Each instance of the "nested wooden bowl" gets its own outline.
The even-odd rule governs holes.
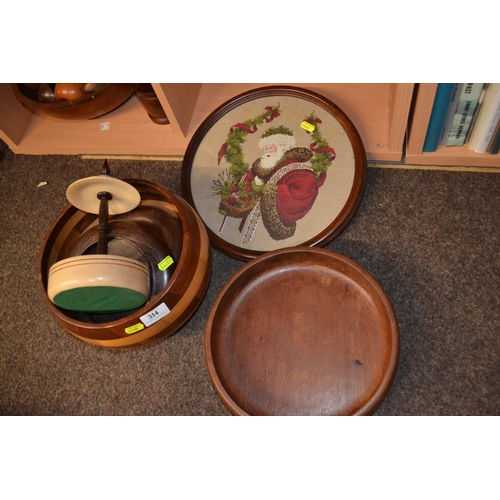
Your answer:
[[[15,96],[21,103],[24,106],[30,110],[50,117],[68,120],[83,120],[96,118],[116,109],[132,96],[135,90],[135,84],[131,83],[108,83],[100,87],[96,90],[73,100],[58,102],[41,102],[37,100],[37,91],[29,88],[22,84],[12,84]]]
[[[146,263],[151,271],[150,297],[144,306],[136,310],[113,314],[89,314],[60,309],[50,300],[47,290],[49,269],[57,262],[80,255],[89,255],[95,252],[98,226],[98,215],[84,212],[70,204],[64,209],[53,224],[43,241],[38,264],[38,277],[43,299],[52,315],[70,333],[87,342],[105,347],[118,348],[146,344],[174,334],[190,319],[204,298],[211,277],[211,257],[209,240],[203,224],[195,212],[186,201],[159,185],[148,181],[132,179],[127,181],[139,191],[141,198],[139,206],[130,212],[111,216],[109,220],[109,248],[118,247],[117,253],[126,248],[127,256]]]

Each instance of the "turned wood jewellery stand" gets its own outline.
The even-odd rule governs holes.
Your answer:
[[[113,313],[131,310],[143,306],[150,294],[148,267],[139,261],[122,256],[108,254],[108,238],[109,232],[108,219],[109,213],[118,214],[129,212],[140,204],[140,194],[134,187],[123,181],[110,177],[110,171],[106,160],[103,167],[101,176],[87,178],[75,182],[67,189],[67,198],[72,205],[85,212],[99,215],[97,253],[67,258],[58,262],[50,268],[48,282],[48,296],[58,306],[64,309],[89,313]]]

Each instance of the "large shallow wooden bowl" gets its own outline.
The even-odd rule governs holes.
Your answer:
[[[395,376],[399,353],[399,333],[397,321],[391,304],[381,287],[369,273],[348,258],[324,249],[299,247],[267,253],[245,265],[225,285],[214,302],[207,322],[205,344],[208,371],[218,395],[234,415],[371,415],[385,398]]]
[[[69,101],[47,103],[37,101],[37,92],[24,86],[23,84],[12,84],[15,95],[22,105],[31,111],[55,118],[70,120],[82,120],[96,118],[113,111],[131,97],[135,90],[135,84],[125,83],[107,83],[93,92],[91,92],[82,97]]]
[[[65,208],[51,227],[42,244],[38,265],[38,277],[43,299],[51,313],[64,328],[80,339],[100,346],[116,348],[146,344],[174,334],[190,319],[204,298],[211,277],[211,258],[209,241],[203,224],[189,204],[160,185],[145,180],[126,180],[141,193],[141,204],[131,212],[110,217],[109,222],[111,235],[126,239],[133,245],[144,250],[144,255],[149,256],[150,274],[154,276],[168,271],[171,265],[176,268],[160,290],[153,283],[151,296],[144,306],[125,315],[121,314],[103,322],[95,321],[93,316],[86,317],[60,309],[51,302],[47,293],[48,271],[53,264],[91,247],[96,238],[95,233],[98,226],[98,216],[81,211],[71,205]],[[150,248],[145,247],[145,240],[149,241]],[[173,255],[165,255],[166,248]],[[157,283],[162,281],[157,275]],[[141,229],[134,231],[133,226]]]

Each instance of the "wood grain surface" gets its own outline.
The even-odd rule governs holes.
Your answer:
[[[378,283],[359,265],[340,255],[327,250],[303,247],[276,251],[266,254],[247,264],[228,281],[215,300],[207,322],[205,344],[208,370],[215,389],[228,409],[236,415],[361,415],[373,413],[387,393],[395,375],[399,353],[399,330],[392,306]]]
[[[71,205],[64,209],[53,224],[43,241],[38,264],[40,289],[45,303],[53,316],[70,333],[87,342],[106,347],[118,348],[150,343],[173,334],[187,322],[201,304],[209,284],[211,275],[211,252],[208,236],[200,219],[188,203],[159,184],[143,180],[131,179],[126,181],[139,191],[141,198],[139,206],[130,212],[109,218],[110,234],[126,236],[140,248],[145,233],[151,235],[150,245],[158,245],[157,251],[146,251],[151,259],[149,263],[151,269],[159,269],[158,255],[162,255],[162,260],[170,256],[163,254],[162,249],[170,248],[175,269],[162,289],[149,297],[145,305],[125,316],[100,323],[79,319],[56,307],[50,300],[47,294],[48,271],[54,263],[71,256],[76,247],[88,248],[88,244],[96,241],[95,233],[98,223],[97,216],[82,211]],[[139,233],[129,228],[134,224],[140,225],[143,234],[136,237]],[[156,319],[158,309],[169,311]],[[152,315],[152,323],[147,322],[147,315]],[[114,229],[114,224],[119,221],[120,229]],[[85,244],[81,245],[81,239],[86,239]]]

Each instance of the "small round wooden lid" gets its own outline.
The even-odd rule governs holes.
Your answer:
[[[141,200],[141,196],[137,189],[130,184],[122,180],[106,175],[99,175],[78,180],[71,184],[66,191],[66,195],[69,202],[78,209],[88,213],[99,214],[100,201],[97,197],[98,192],[107,192],[111,193],[112,197],[108,202],[108,211],[109,215],[115,215],[125,213],[131,211],[139,205]]]
[[[232,413],[238,415],[357,415],[372,414],[384,399],[395,376],[399,353],[399,329],[391,303],[376,280],[360,266],[347,258],[331,251],[317,248],[300,247],[267,253],[246,264],[227,282],[215,300],[207,322],[205,337],[206,358],[209,375],[220,398]]]

